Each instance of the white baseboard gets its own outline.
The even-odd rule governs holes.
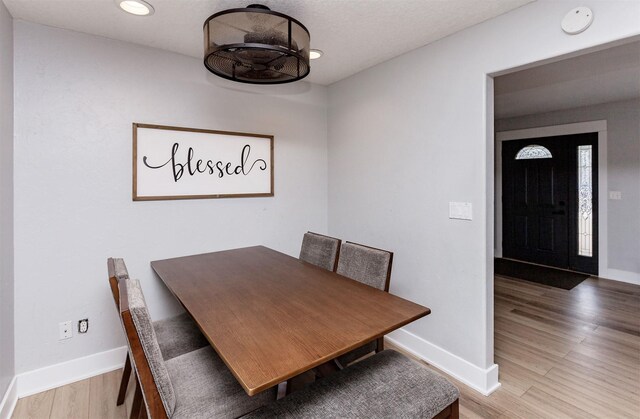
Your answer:
[[[501,385],[498,380],[498,365],[494,364],[489,368],[483,369],[421,338],[414,334],[403,329],[399,329],[386,336],[392,343],[420,358],[486,396],[498,389]]]
[[[17,378],[15,375],[9,384],[9,385],[0,404],[0,419],[10,419],[15,408],[18,399],[17,386]]]
[[[603,270],[599,273],[599,277],[601,278],[613,280],[621,282],[629,283],[637,285],[640,285],[640,273],[615,269],[608,268]]]
[[[19,374],[17,377],[17,397],[20,398],[58,387],[118,369],[123,367],[127,352],[127,346],[117,348],[113,349],[42,368]]]

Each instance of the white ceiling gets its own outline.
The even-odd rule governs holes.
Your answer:
[[[506,118],[632,99],[640,98],[640,41],[623,45],[520,71],[495,78],[495,118]]]
[[[206,18],[216,12],[231,8],[244,7],[253,3],[265,4],[273,10],[287,14],[305,23],[311,34],[311,47],[323,50],[326,54],[320,59],[312,62],[312,71],[307,80],[319,84],[328,85],[367,68],[528,3],[534,0],[295,0],[147,0],[155,7],[155,14],[147,17],[137,17],[122,12],[112,0],[3,0],[14,18],[164,49],[199,58],[203,56],[202,26]]]

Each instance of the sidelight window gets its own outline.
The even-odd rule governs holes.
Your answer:
[[[520,150],[517,154],[515,158],[516,160],[537,159],[552,158],[551,152],[545,147],[538,145],[533,144],[525,147]]]
[[[578,168],[578,232],[578,255],[589,257],[593,257],[593,220],[592,171],[592,164],[593,158],[591,145],[580,145],[578,148],[578,156],[577,160]]]

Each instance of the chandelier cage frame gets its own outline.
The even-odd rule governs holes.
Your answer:
[[[298,20],[283,13],[274,11],[265,6],[253,3],[245,8],[234,8],[218,12],[207,18],[203,26],[205,50],[204,59],[204,65],[212,73],[220,77],[237,82],[252,84],[280,84],[293,82],[305,78],[310,72],[310,34],[307,28]],[[228,44],[220,44],[212,43],[211,34],[211,27],[212,23],[227,25],[236,30],[250,34],[249,30],[232,26],[224,22],[215,20],[226,15],[237,14],[241,13],[255,13],[278,17],[287,21],[286,46],[252,42],[236,42]],[[280,79],[260,78],[255,79],[243,78],[236,70],[247,65],[238,60],[239,65],[233,64],[231,73],[225,72],[211,65],[212,58],[219,58],[219,54],[229,54],[237,51],[251,51],[272,52],[286,58],[292,57],[296,59],[295,74],[280,73],[288,75]],[[294,39],[293,32],[297,27],[306,33],[306,39]],[[278,70],[269,68],[255,71],[265,71],[278,72]],[[302,48],[297,48],[297,42],[303,41]],[[260,67],[265,64],[256,64]]]

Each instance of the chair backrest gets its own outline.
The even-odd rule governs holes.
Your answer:
[[[340,250],[341,240],[332,237],[326,236],[311,232],[304,233],[299,259],[317,266],[330,271],[335,271],[337,265],[338,257]]]
[[[138,377],[147,409],[151,418],[166,418],[171,416],[175,408],[175,393],[159,347],[157,339],[141,288],[139,281],[126,278],[122,278],[118,281],[120,300],[120,312],[128,343],[132,361]]]
[[[390,277],[391,273],[393,257],[393,253],[391,252],[358,244],[349,242],[345,242],[341,247],[336,273],[345,276],[371,286],[385,291],[389,290]]]
[[[110,286],[116,307],[119,312],[120,305],[119,298],[118,280],[121,278],[129,278],[128,272],[125,264],[123,258],[108,258],[107,262],[109,281]]]

